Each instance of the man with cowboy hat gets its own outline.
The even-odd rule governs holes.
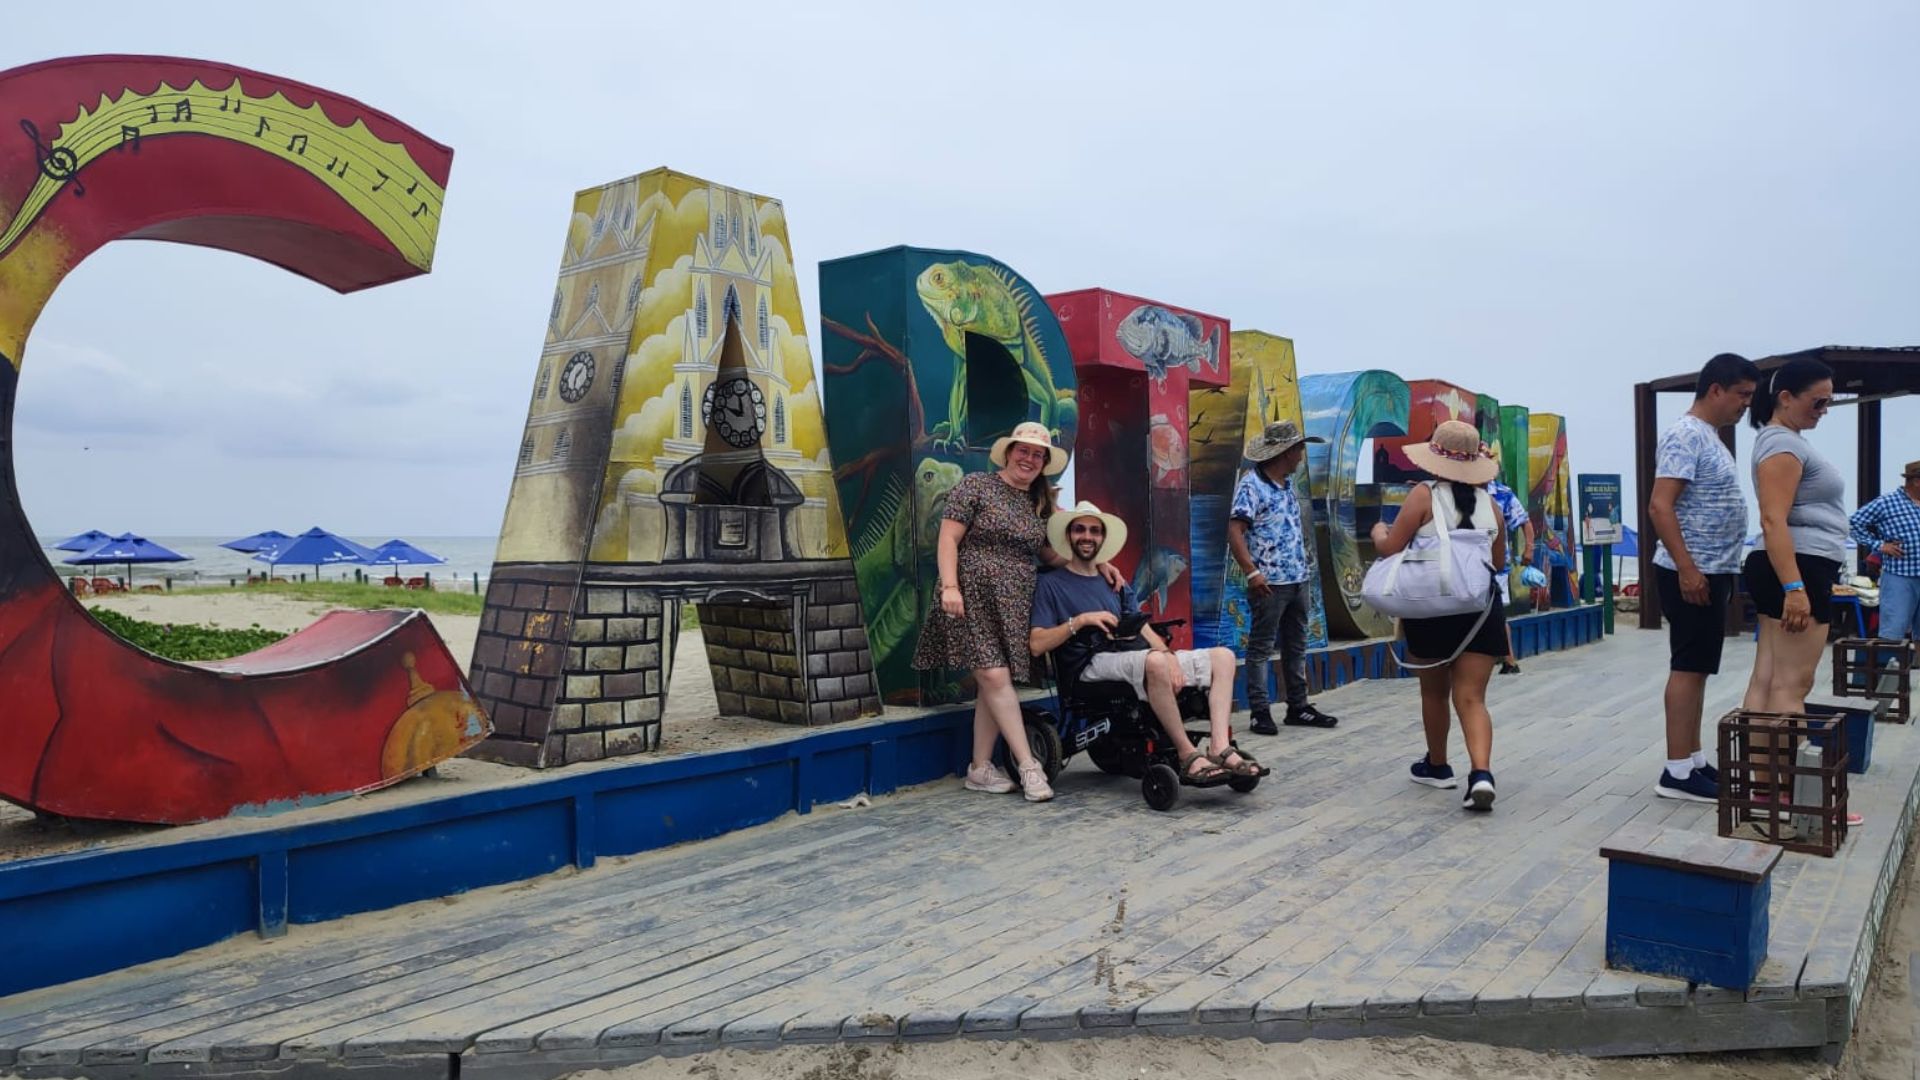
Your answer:
[[[1909,462],[1902,471],[1903,486],[1872,499],[1853,514],[1850,520],[1851,538],[1861,546],[1871,548],[1881,557],[1879,624],[1876,636],[1883,639],[1900,640],[1911,636],[1916,612],[1920,607],[1920,461]]]
[[[1246,575],[1251,618],[1246,647],[1246,694],[1255,734],[1279,734],[1269,709],[1268,674],[1277,635],[1281,647],[1283,686],[1287,702],[1286,725],[1333,728],[1339,720],[1309,703],[1305,665],[1310,585],[1305,533],[1299,499],[1290,482],[1304,457],[1307,443],[1325,443],[1323,438],[1305,436],[1293,420],[1268,423],[1262,433],[1248,443],[1243,456],[1255,464],[1236,485],[1228,533],[1232,557]]]
[[[1225,648],[1174,651],[1147,625],[1133,638],[1116,639],[1112,636],[1123,615],[1137,615],[1141,609],[1131,586],[1116,593],[1100,576],[1095,566],[1108,561],[1126,544],[1126,523],[1083,500],[1070,511],[1055,512],[1047,523],[1050,546],[1069,560],[1063,567],[1042,575],[1035,586],[1029,647],[1034,656],[1053,653],[1063,682],[1116,682],[1128,684],[1139,699],[1148,703],[1173,744],[1186,780],[1205,784],[1221,782],[1233,776],[1261,776],[1267,772],[1250,757],[1231,747],[1233,652]],[[1191,744],[1175,696],[1186,685],[1208,689],[1211,754],[1203,754]]]

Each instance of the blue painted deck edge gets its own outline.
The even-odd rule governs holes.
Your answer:
[[[969,751],[972,708],[968,705],[909,719],[836,728],[754,747],[604,768],[339,818],[212,838],[78,852],[0,864],[0,957],[0,996],[58,984],[198,948],[251,929],[266,937],[282,934],[288,924],[315,922],[536,876],[564,866],[589,867],[597,857],[624,855],[723,834],[861,793],[877,795],[959,773]],[[1515,651],[1522,656],[1599,640],[1602,614],[1597,605],[1514,619]],[[1343,654],[1341,681],[1390,675],[1383,642],[1321,650],[1315,664]],[[156,927],[156,903],[167,914]]]

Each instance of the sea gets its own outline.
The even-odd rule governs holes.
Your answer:
[[[313,581],[315,567],[284,563],[275,569],[249,555],[219,546],[233,536],[150,536],[149,540],[191,559],[185,562],[133,565],[134,586],[171,582],[173,586],[220,585],[268,572],[292,580],[302,575]],[[430,575],[436,589],[466,591],[485,588],[498,544],[498,537],[448,537],[406,536],[407,543],[448,560],[444,563],[390,568],[345,564],[319,567],[322,580],[353,580],[356,570],[377,578],[394,573],[407,578]],[[39,538],[49,560],[62,575],[82,571],[61,562],[74,553],[52,550],[65,536],[43,536]],[[126,564],[107,564],[86,572],[117,579],[127,575]],[[392,535],[347,537],[371,548],[394,539]]]

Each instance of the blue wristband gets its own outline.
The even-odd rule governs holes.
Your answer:
[[[1786,583],[1782,586],[1784,592],[1802,591],[1805,587],[1803,580]]]

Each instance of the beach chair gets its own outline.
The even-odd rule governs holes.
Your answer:
[[[411,590],[423,590],[429,587],[425,577],[416,577],[407,579],[405,587]]]
[[[405,586],[405,582],[403,578],[399,576],[389,576],[384,579],[383,583],[385,587],[394,588],[400,588]]]
[[[138,591],[142,593],[163,593],[166,591],[163,586],[155,584],[148,584],[140,586]]]
[[[86,577],[75,576],[69,579],[71,590],[75,596],[84,596],[91,594],[91,585]]]
[[[92,591],[96,594],[116,592],[120,590],[118,584],[111,579],[102,577],[96,577],[91,580]]]

